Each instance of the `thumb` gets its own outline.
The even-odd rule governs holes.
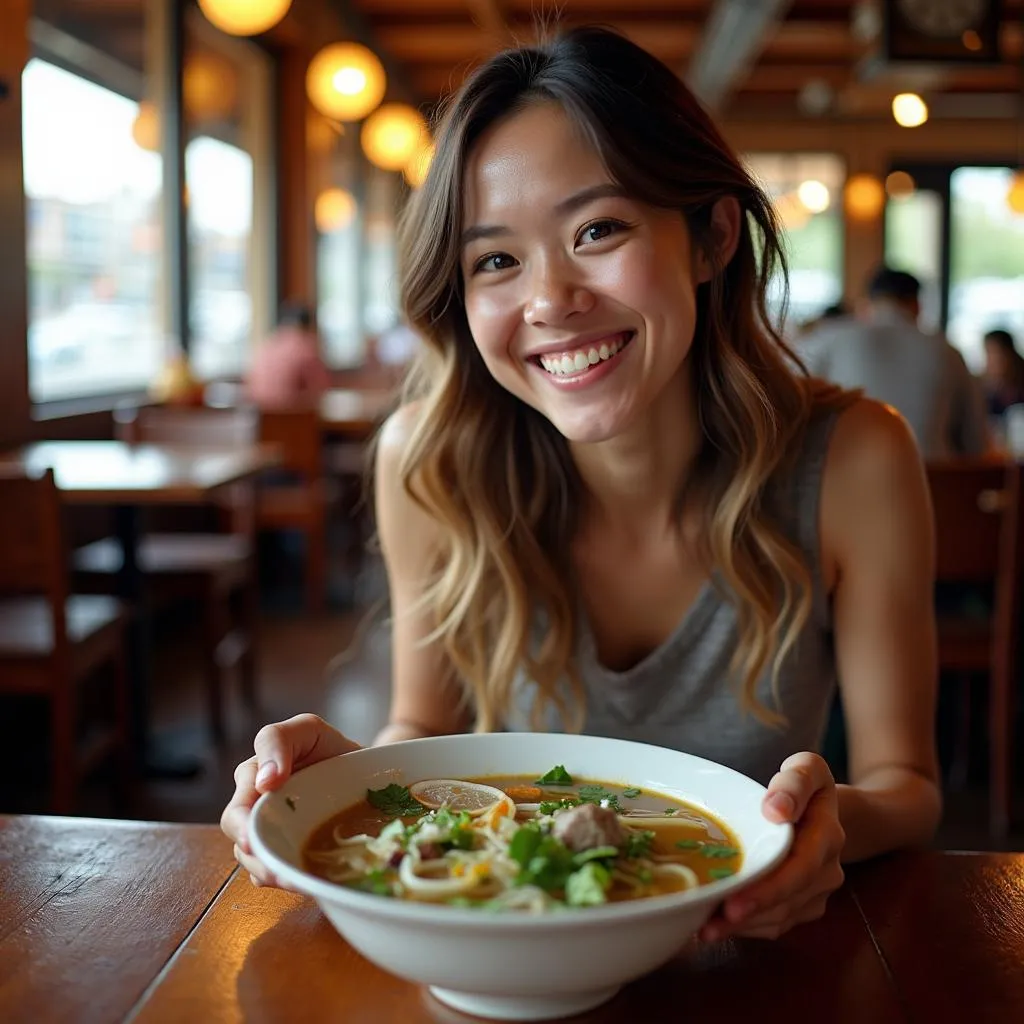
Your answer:
[[[318,716],[309,713],[297,715],[283,722],[265,726],[255,735],[254,746],[258,767],[255,780],[256,789],[261,793],[276,789],[286,781],[293,772],[319,761],[357,749],[359,745],[350,740]]]

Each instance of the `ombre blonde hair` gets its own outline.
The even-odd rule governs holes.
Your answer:
[[[547,42],[498,54],[474,72],[452,100],[437,127],[435,155],[424,183],[405,209],[399,235],[401,291],[405,316],[426,342],[407,384],[405,398],[417,402],[416,424],[400,464],[403,486],[440,526],[441,546],[421,600],[434,626],[428,642],[441,643],[474,709],[478,732],[500,728],[512,704],[516,678],[524,671],[537,686],[532,721],[537,727],[552,704],[568,729],[581,728],[585,698],[574,660],[578,609],[568,553],[579,524],[583,489],[565,440],[545,417],[503,389],[489,374],[470,334],[462,294],[459,245],[467,158],[483,131],[534,101],[557,102],[600,154],[613,180],[649,205],[683,212],[695,244],[716,261],[717,272],[698,292],[698,317],[691,354],[702,440],[692,473],[678,496],[677,512],[697,503],[703,514],[704,555],[738,610],[739,641],[733,662],[740,705],[771,725],[784,722],[780,711],[757,698],[758,682],[769,668],[773,685],[812,610],[811,574],[799,547],[782,532],[769,506],[769,484],[786,470],[817,407],[843,405],[844,393],[811,383],[771,323],[766,304],[768,281],[786,268],[776,219],[768,200],[683,83],[663,64],[621,36],[601,28],[571,30]],[[736,198],[745,214],[737,251],[727,263],[717,258],[711,230],[711,208],[727,195]]]

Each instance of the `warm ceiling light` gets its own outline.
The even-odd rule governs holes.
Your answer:
[[[281,21],[291,6],[292,0],[198,0],[198,5],[208,20],[219,29],[231,35],[242,36],[256,35],[267,31]]]
[[[1006,198],[1007,204],[1012,211],[1018,214],[1024,215],[1024,171],[1018,171],[1013,177]]]
[[[354,43],[334,43],[325,47],[317,53],[309,64],[306,75],[307,95],[314,106],[326,117],[340,121],[359,121],[378,107],[386,91],[386,76],[380,60],[367,47]]]
[[[142,101],[139,105],[138,112],[133,122],[131,130],[132,137],[137,146],[147,151],[158,152],[160,148],[160,130],[158,113],[155,104],[149,101]]]
[[[854,174],[847,180],[844,192],[844,204],[848,215],[854,219],[869,220],[878,216],[884,207],[885,191],[882,184],[875,176],[865,173]]]
[[[340,188],[328,188],[320,193],[315,201],[314,216],[317,229],[322,234],[329,234],[343,230],[351,223],[356,211],[356,202],[350,192]]]
[[[435,150],[434,143],[428,142],[422,145],[403,169],[404,178],[409,186],[414,189],[419,188],[426,178]]]
[[[913,194],[916,188],[916,183],[913,178],[908,172],[898,170],[890,173],[885,180],[885,191],[891,198],[901,198]]]
[[[363,150],[368,159],[381,169],[393,171],[403,170],[424,144],[427,136],[425,119],[410,105],[398,103],[389,103],[378,108],[364,123],[360,136]]]
[[[228,118],[235,111],[237,96],[237,82],[233,67],[227,59],[207,51],[199,51],[187,59],[183,71],[183,100],[186,111],[195,119],[202,121],[216,121]]]
[[[892,102],[892,109],[893,117],[899,125],[908,128],[920,126],[928,120],[928,108],[923,99],[915,93],[900,93],[895,96]]]
[[[821,181],[809,179],[802,182],[798,187],[797,194],[800,201],[810,213],[815,214],[821,213],[828,209],[831,201],[831,196],[828,188]]]
[[[965,48],[974,52],[980,51],[983,47],[982,41],[977,31],[973,30],[965,30],[961,36],[961,40]]]

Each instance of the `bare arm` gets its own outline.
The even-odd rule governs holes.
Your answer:
[[[913,437],[903,420],[879,404],[862,400],[842,415],[828,457],[821,509],[824,564],[831,569],[837,663],[847,729],[851,785],[838,787],[840,819],[847,836],[842,860],[853,861],[900,847],[928,842],[939,822],[941,802],[935,741],[936,639],[933,599],[934,557],[933,520],[925,475]]]
[[[460,704],[460,690],[440,644],[422,644],[430,632],[429,618],[415,607],[433,566],[438,536],[437,524],[405,491],[398,471],[417,410],[408,406],[397,411],[382,428],[376,463],[376,511],[381,547],[388,578],[392,618],[392,701],[388,724],[376,738],[375,743],[465,731],[469,725],[469,716]]]

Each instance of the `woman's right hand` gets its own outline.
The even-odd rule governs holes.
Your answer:
[[[235,792],[222,814],[220,823],[222,831],[234,842],[234,854],[240,865],[249,872],[253,885],[282,885],[253,854],[248,839],[249,824],[252,808],[260,795],[279,788],[293,773],[325,759],[358,749],[359,745],[347,738],[316,715],[300,714],[286,721],[265,726],[257,733],[254,742],[255,755],[238,765],[234,774],[236,786]]]

